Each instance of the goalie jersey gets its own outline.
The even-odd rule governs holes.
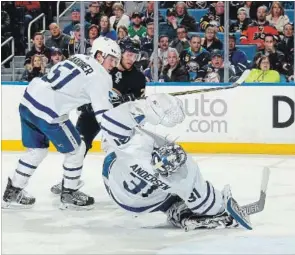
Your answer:
[[[52,67],[49,73],[40,78],[36,78],[31,81],[26,90],[22,99],[21,104],[27,107],[33,114],[49,123],[58,123],[68,119],[68,115],[70,111],[75,109],[80,106],[91,102],[98,121],[100,123],[102,113],[112,107],[109,97],[112,87],[112,82],[110,74],[92,57],[80,54],[77,54],[64,61],[63,61]]]

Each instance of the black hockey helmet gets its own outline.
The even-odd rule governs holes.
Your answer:
[[[139,42],[135,40],[130,38],[131,37],[127,37],[123,39],[119,42],[119,45],[121,49],[122,54],[127,51],[132,52],[138,54],[140,53],[140,44]]]

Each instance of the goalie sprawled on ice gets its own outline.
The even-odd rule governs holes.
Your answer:
[[[147,99],[126,103],[104,113],[101,124],[104,149],[107,153],[103,167],[103,176],[106,188],[112,199],[125,210],[140,214],[161,211],[167,215],[169,222],[178,227],[186,229],[236,227],[240,224],[251,230],[248,215],[241,210],[237,203],[233,200],[228,185],[221,191],[217,190],[209,181],[204,180],[196,163],[179,145],[168,141],[159,136],[147,131],[142,128],[145,123],[160,125],[171,128],[184,121],[185,116],[181,101],[175,97],[165,94],[150,95]]]

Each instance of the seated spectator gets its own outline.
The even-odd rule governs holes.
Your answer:
[[[98,25],[96,25],[92,24],[89,28],[88,33],[88,37],[89,39],[87,41],[89,45],[92,46],[94,40],[99,37],[100,33],[100,29]],[[89,52],[85,51],[87,52],[86,54],[90,53],[90,51],[91,47],[89,48]]]
[[[52,67],[56,64],[66,59],[65,58],[65,57],[62,52],[61,49],[56,48],[52,47],[51,50],[51,57],[49,62],[46,67],[46,72],[44,73],[48,73],[51,68]]]
[[[213,11],[209,9],[208,13],[204,16],[202,17],[200,21],[200,25],[201,31],[206,31],[207,27],[210,25],[212,25],[216,27],[218,32],[224,32],[224,3],[220,1],[218,2],[217,2]]]
[[[124,9],[122,4],[120,3],[115,3],[112,8],[113,8],[113,10],[114,16],[111,16],[110,19],[110,24],[111,28],[117,31],[120,26],[124,26],[127,28],[128,28],[130,24],[130,20],[128,16],[124,14]]]
[[[186,26],[188,31],[191,32],[196,32],[197,30],[196,20],[191,16],[189,15],[187,11],[187,7],[185,3],[180,1],[181,2],[177,2],[175,9],[177,21],[177,25],[181,25]]]
[[[126,27],[122,25],[123,26],[119,26],[117,30],[117,39],[119,43],[120,41],[126,39],[124,38],[128,37],[128,31]]]
[[[202,38],[201,44],[206,50],[210,52],[216,49],[222,50],[223,48],[223,43],[217,38],[216,33],[217,35],[215,27],[212,25],[208,25],[205,32],[205,36],[206,37]]]
[[[175,48],[178,52],[180,55],[182,51],[189,48],[190,46],[189,41],[187,28],[186,27],[181,25],[177,29],[177,38],[176,38],[170,43],[170,47],[173,48]]]
[[[110,18],[113,14],[113,5],[117,2],[109,1],[103,1],[101,6],[101,12],[105,13],[103,14],[109,17]]]
[[[134,38],[140,40],[146,33],[146,27],[143,26],[141,18],[142,18],[141,14],[138,12],[134,12],[132,15],[131,20],[132,22],[128,29],[128,33],[130,37],[130,38]]]
[[[47,59],[48,61],[50,58],[50,49],[44,45],[44,37],[42,33],[38,32],[34,34],[33,39],[33,45],[31,49],[26,55],[24,65],[31,64],[32,64],[31,60],[32,56],[36,55],[44,55]]]
[[[81,34],[80,29],[81,31],[81,26],[80,24],[76,24],[74,28],[74,32],[73,33],[70,41],[68,47],[69,57],[76,54],[85,54],[87,53],[87,49],[92,46],[86,41],[88,40],[84,39],[84,52],[81,52]]]
[[[197,73],[199,69],[208,64],[210,60],[210,54],[207,50],[202,47],[201,46],[201,37],[198,35],[193,35],[190,40],[190,48],[189,48],[185,50],[180,54],[180,58],[181,64],[185,66],[189,73],[190,77],[190,81],[194,81],[197,77]]]
[[[207,9],[209,7],[210,3],[209,1],[186,1],[186,4],[187,8],[192,9]]]
[[[245,53],[242,51],[236,48],[236,38],[234,34],[230,34],[229,37],[229,60],[231,65],[234,70],[236,75],[239,76],[243,75],[242,74],[248,67],[247,57]]]
[[[276,70],[278,72],[282,74],[286,74],[289,72],[290,64],[287,63],[284,53],[281,52],[275,48],[275,41],[274,36],[270,34],[266,34],[264,40],[265,49],[260,52],[256,54],[260,54],[259,53],[268,57],[270,64],[272,70]]]
[[[169,41],[171,41],[176,38],[177,35],[176,30],[178,26],[177,24],[176,13],[174,9],[172,8],[166,10],[166,22],[164,23],[160,23],[159,26],[159,34],[162,35],[167,35],[169,39]]]
[[[211,63],[207,65],[200,69],[199,70],[197,76],[197,82],[207,82],[220,83],[224,82],[224,62],[222,52],[219,50],[213,50],[211,54]],[[238,79],[237,78],[234,71],[231,66],[228,68],[229,74],[229,82],[233,82]]]
[[[239,8],[237,14],[237,22],[234,23],[230,25],[230,32],[241,32],[247,29],[249,24],[253,23],[252,22],[252,21],[248,16],[247,18],[247,13],[245,8]]]
[[[161,60],[161,62],[164,66],[168,64],[167,57],[168,59],[168,54],[169,40],[167,35],[162,35],[160,36],[159,37],[159,41],[158,56]],[[153,58],[154,52],[151,56],[150,61],[153,62]]]
[[[75,25],[80,23],[80,9],[78,8],[73,8],[71,14],[71,23],[69,24],[64,27],[63,33],[71,36],[71,32],[74,32],[74,27]],[[85,37],[87,34],[88,28],[90,25],[90,23],[86,22],[85,21],[85,26],[84,30],[85,32]]]
[[[245,81],[247,83],[265,82],[266,83],[275,83],[280,82],[280,75],[277,71],[273,70],[270,70],[270,62],[268,57],[264,55],[257,59],[256,63],[256,68],[252,69],[249,75]]]
[[[117,40],[117,35],[115,30],[114,30],[110,27],[110,23],[109,18],[105,15],[104,14],[101,18],[100,23],[100,29],[101,27],[100,35],[111,39],[115,41]]]
[[[134,12],[143,13],[146,11],[147,3],[146,1],[125,1],[124,5],[124,9],[126,14],[127,15],[131,17]]]
[[[168,51],[168,64],[164,67],[162,76],[159,78],[164,79],[165,82],[185,82],[189,81],[189,76],[188,72],[185,67],[186,66],[181,66],[178,51],[174,48],[169,48]]]
[[[149,82],[153,82],[154,80],[154,62],[151,62],[150,65],[150,67],[146,68],[143,73],[145,76],[146,81]],[[158,77],[161,77],[162,67],[163,67],[161,58],[158,58]]]
[[[146,52],[148,54],[148,58],[150,57],[153,51],[154,47],[153,48],[154,32],[154,23],[152,22],[147,24],[147,31],[144,37],[142,38],[141,39],[141,51]]]
[[[265,34],[270,34],[278,36],[278,32],[275,27],[270,24],[266,19],[267,6],[262,6],[257,9],[257,20],[250,24],[247,29],[243,31],[240,38],[241,44],[256,44],[259,50],[263,50],[264,48],[264,40]]]
[[[261,6],[269,7],[271,2],[269,1],[245,1],[243,6],[240,6],[244,8],[245,8],[247,15],[251,20],[255,20],[256,18],[257,13],[257,9]]]
[[[85,18],[86,21],[91,24],[99,25],[101,15],[103,14],[100,9],[100,2],[94,1],[89,4],[89,12],[86,13]]]
[[[283,31],[283,36],[280,41],[277,45],[277,49],[282,52],[284,53],[287,62],[293,65],[292,55],[294,54],[294,28],[292,24],[289,23],[285,25]]]
[[[46,47],[51,48],[53,47],[61,49],[64,56],[68,57],[68,45],[70,40],[70,36],[67,35],[62,33],[60,27],[55,23],[51,23],[49,26],[49,28],[51,35],[46,41],[45,44]]]
[[[154,1],[148,1],[147,3],[147,7],[146,11],[142,13],[142,22],[143,26],[145,26],[149,23],[153,22],[154,20]],[[165,21],[163,17],[159,11],[158,16],[158,22],[163,22]]]
[[[28,81],[30,82],[33,78],[38,77],[42,77],[45,73],[45,67],[47,63],[48,59],[46,56],[45,58],[41,55],[36,55],[33,55],[30,60],[30,63],[26,65],[25,70],[22,76],[21,80],[24,81]]]
[[[276,28],[278,32],[282,33],[283,32],[283,28],[285,24],[289,23],[289,19],[287,15],[285,15],[284,9],[281,3],[277,1],[274,1],[272,5],[270,10],[269,15],[266,16],[266,20],[268,21]]]

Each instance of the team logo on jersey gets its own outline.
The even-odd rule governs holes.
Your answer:
[[[115,83],[117,83],[118,84],[122,78],[122,72],[118,72],[115,74],[116,80],[115,78]]]

